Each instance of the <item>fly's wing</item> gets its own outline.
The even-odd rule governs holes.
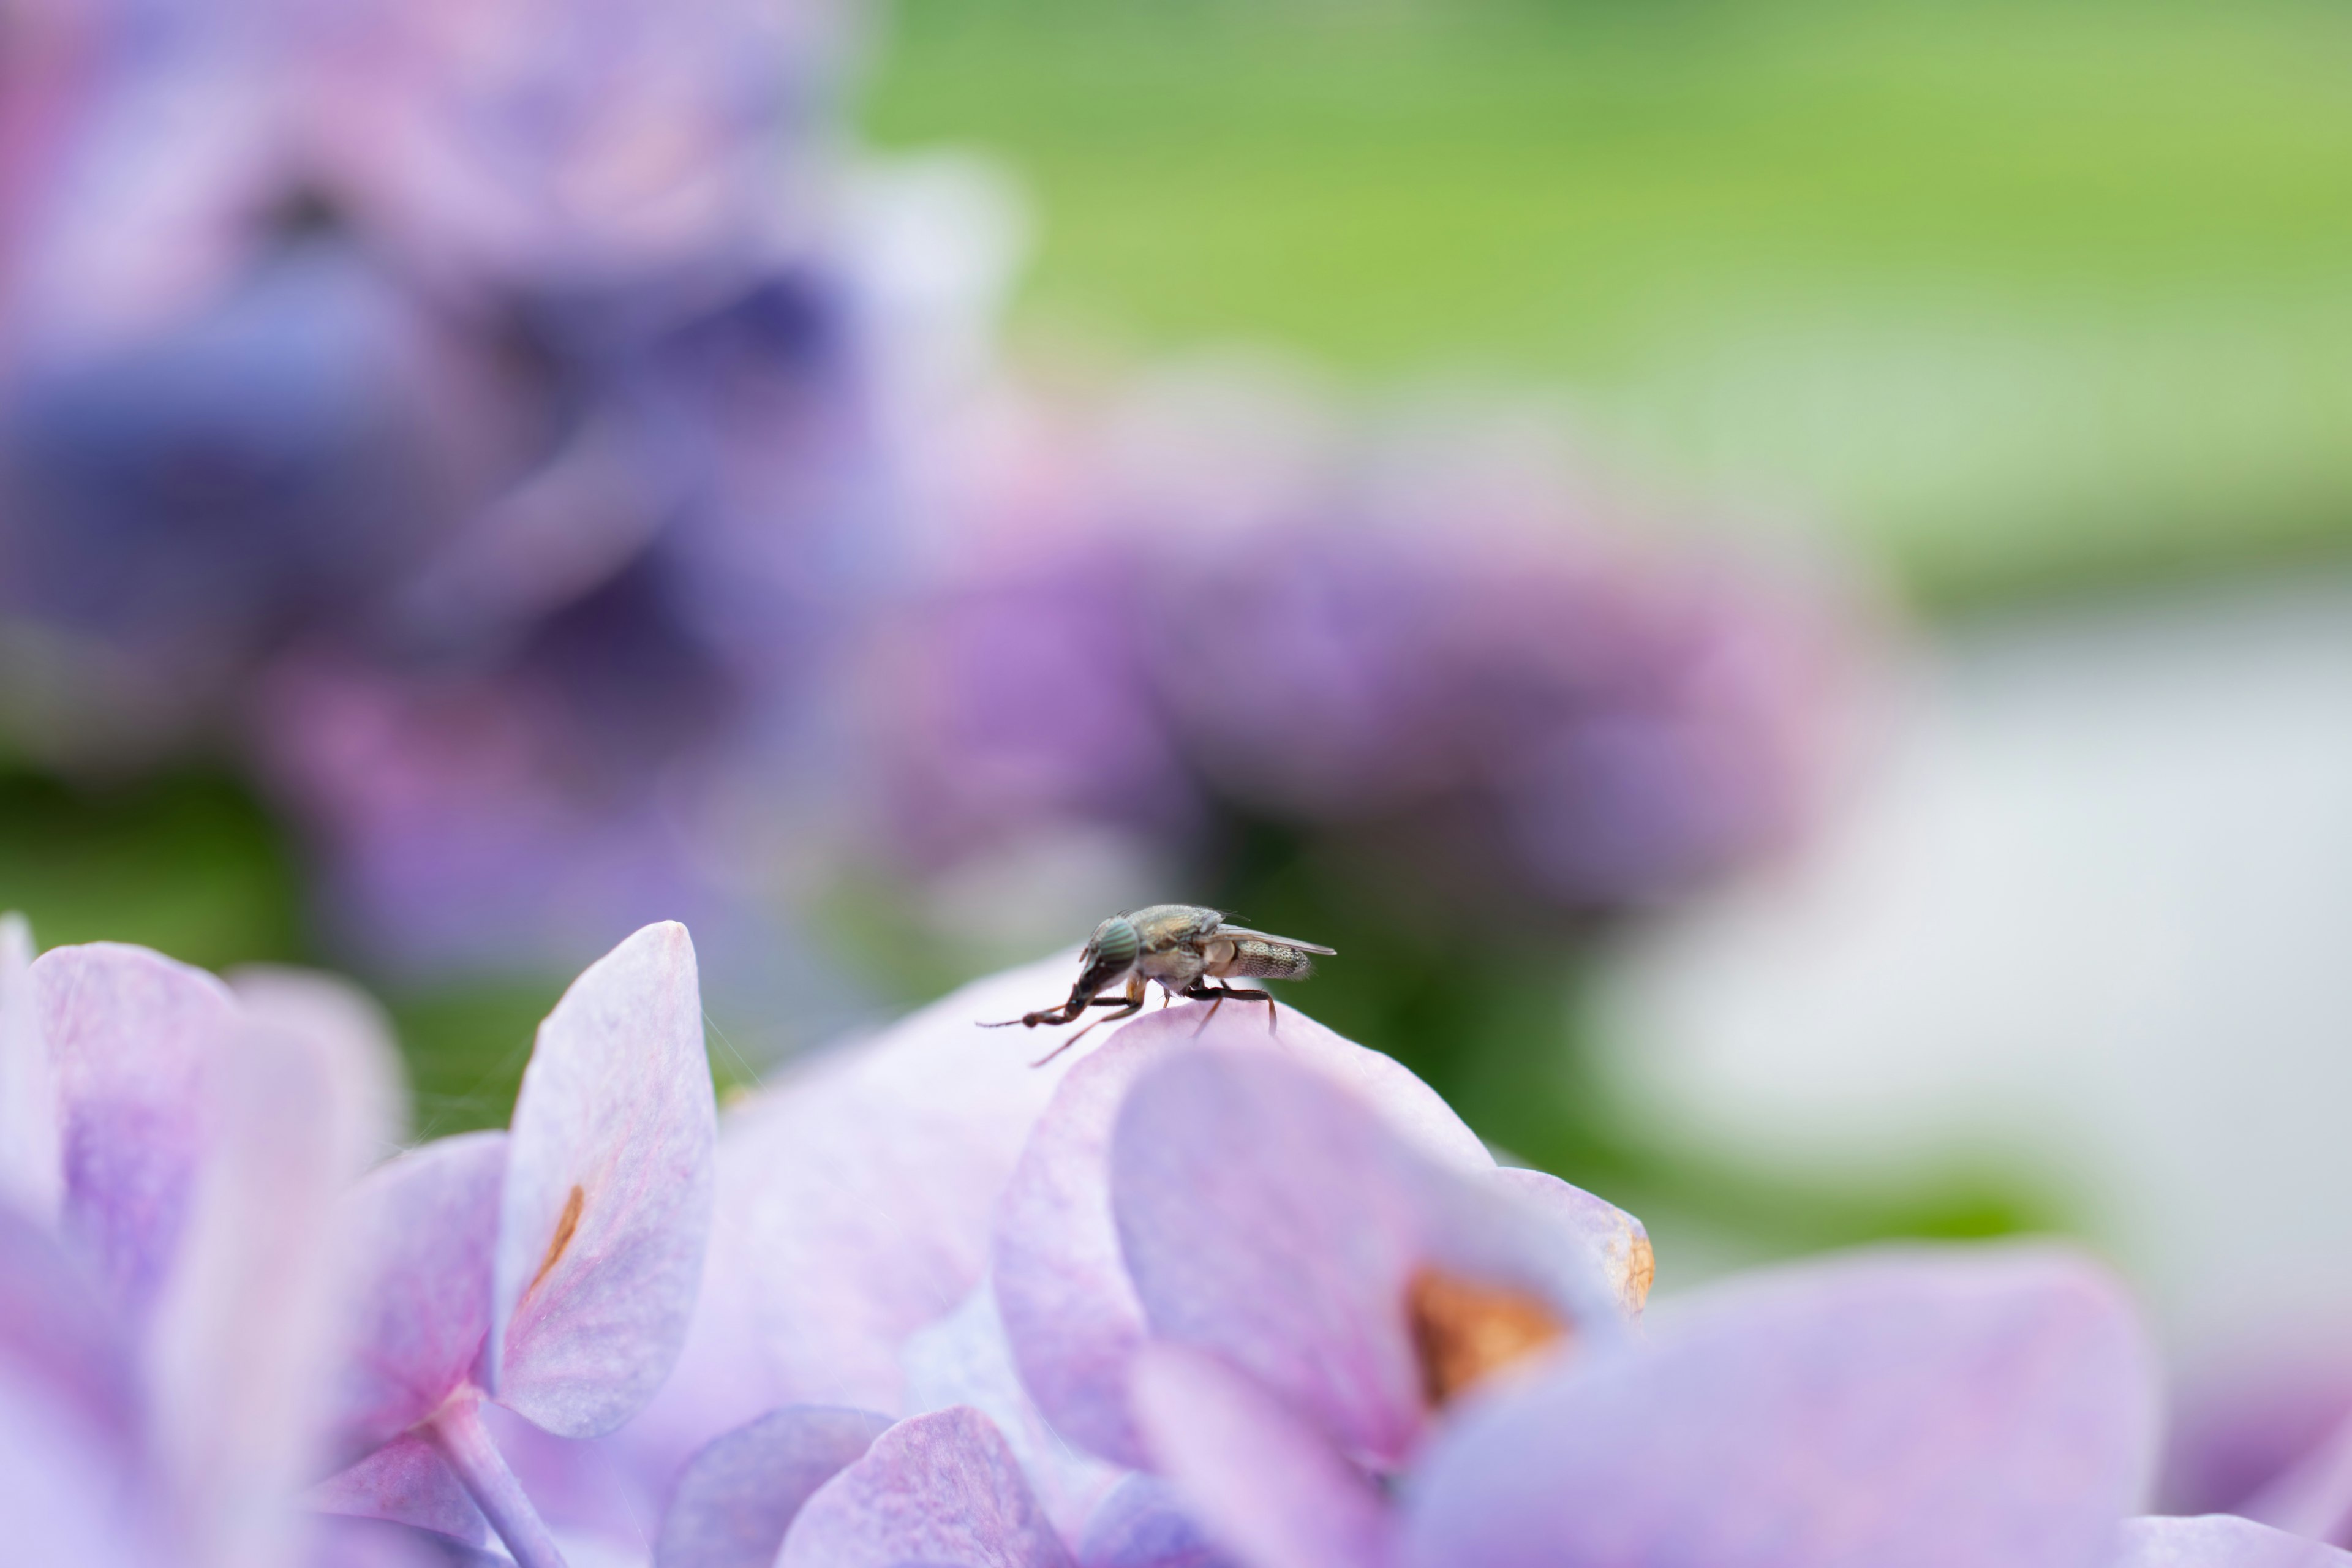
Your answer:
[[[1251,942],[1291,949],[1306,954],[1336,956],[1337,949],[1228,924],[1220,923],[1215,933],[1218,937],[1232,939],[1238,943]]]
[[[1337,950],[1236,927],[1220,925],[1215,934],[1218,940],[1234,943],[1234,956],[1216,970],[1224,978],[1303,979],[1313,972],[1313,955],[1333,955]]]

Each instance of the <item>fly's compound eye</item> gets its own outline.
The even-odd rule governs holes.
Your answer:
[[[1100,923],[1090,938],[1086,953],[1087,968],[1091,971],[1118,972],[1134,963],[1139,952],[1139,938],[1133,925],[1124,917],[1115,916]]]

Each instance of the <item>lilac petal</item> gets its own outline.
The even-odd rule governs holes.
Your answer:
[[[426,1441],[410,1433],[392,1439],[355,1464],[310,1489],[305,1504],[320,1513],[396,1521],[477,1545],[488,1541],[488,1524],[459,1480]]]
[[[26,1391],[40,1394],[112,1444],[129,1449],[142,1421],[132,1347],[80,1269],[51,1237],[28,1219],[0,1205],[0,1375],[13,1376]]]
[[[1252,1568],[1378,1568],[1392,1557],[1393,1521],[1375,1486],[1270,1393],[1213,1356],[1182,1346],[1161,1343],[1149,1346],[1134,1367],[1134,1403],[1158,1466],[1214,1535]]]
[[[793,1406],[778,1410],[715,1440],[688,1462],[661,1529],[655,1559],[656,1568],[766,1568],[774,1562],[788,1528],[812,1493],[866,1452],[876,1438],[892,1424],[887,1416],[836,1407]]]
[[[1014,1366],[992,1289],[984,1280],[955,1312],[912,1335],[902,1352],[911,1404],[921,1412],[966,1405],[986,1415],[1010,1446],[1055,1527],[1065,1538],[1075,1539],[1123,1472],[1071,1447],[1047,1425],[1028,1394]]]
[[[676,1361],[693,1305],[711,1218],[715,1115],[693,950],[685,928],[671,921],[644,928],[580,976],[542,1025],[514,1114],[498,1249],[485,1385],[501,1403],[562,1436],[593,1436],[614,1428],[645,1404]]]
[[[31,966],[37,1025],[57,1070],[64,1185],[62,1228],[89,1258],[113,1300],[133,1317],[144,1314],[163,1281],[178,1243],[205,1133],[200,1109],[205,1072],[236,1012],[228,991],[208,974],[141,948],[100,943],[50,950]]]
[[[1070,1558],[1036,1503],[1007,1444],[983,1415],[960,1406],[904,1420],[879,1435],[865,1456],[819,1489],[802,1508],[786,1534],[775,1568],[885,1568],[911,1563],[956,1564],[962,1568],[1068,1568]]]
[[[289,965],[254,964],[231,969],[224,976],[247,1018],[278,1025],[308,1035],[345,1037],[352,1042],[352,1048],[388,1062],[400,1062],[398,1041],[390,1017],[381,1004],[362,988],[333,973]],[[404,1079],[392,1085],[396,1097],[387,1105],[386,1115],[394,1140],[409,1126],[410,1114]],[[398,1152],[398,1142],[388,1142],[377,1157],[387,1157]]]
[[[1217,1547],[1179,1504],[1172,1489],[1156,1477],[1138,1473],[1130,1475],[1104,1502],[1086,1529],[1079,1555],[1081,1568],[1236,1568],[1235,1561]]]
[[[12,1563],[68,1565],[72,1568],[153,1568],[159,1558],[135,1534],[136,1500],[130,1491],[126,1458],[40,1394],[0,1373],[0,1521],[5,1521],[7,1559]]]
[[[512,1560],[475,1544],[426,1529],[385,1520],[357,1516],[321,1516],[311,1521],[305,1561],[314,1568],[513,1568]]]
[[[2122,1529],[2122,1546],[2111,1568],[2352,1568],[2352,1552],[2234,1516],[2209,1515],[2191,1518],[2142,1518],[2126,1521]]]
[[[726,1203],[744,1253],[745,1285],[766,1361],[784,1400],[904,1411],[899,1348],[914,1331],[956,1309],[984,1274],[994,1207],[1028,1136],[1076,1054],[1038,1068],[1029,1065],[1045,1047],[1031,1031],[982,1027],[1066,993],[1075,960],[1065,957],[998,975],[960,990],[867,1041],[811,1059],[730,1115]]]
[[[336,1392],[332,1436],[340,1455],[361,1456],[429,1415],[469,1373],[488,1331],[492,1268],[507,1160],[508,1134],[486,1131],[436,1141],[373,1169],[344,1199],[341,1224],[355,1253],[347,1335]]]
[[[58,1092],[50,1052],[41,1032],[29,972],[34,953],[30,928],[21,914],[0,913],[0,1200],[45,1225],[54,1223],[62,1197],[63,1181]]]
[[[1273,1034],[1257,1009],[1223,1009],[1203,1025],[1204,1006],[1194,1005],[1160,1011],[1128,1026],[1074,1068],[1034,1132],[999,1207],[993,1260],[996,1295],[1022,1376],[1046,1417],[1070,1439],[1127,1466],[1144,1464],[1142,1446],[1125,1405],[1125,1369],[1147,1337],[1143,1307],[1129,1279],[1108,1192],[1114,1121],[1137,1078],[1163,1060],[1204,1046],[1261,1051],[1308,1066],[1356,1089],[1431,1157],[1466,1170],[1493,1169],[1485,1147],[1432,1089],[1390,1058],[1359,1047],[1286,1006]]]
[[[1599,1352],[1472,1410],[1433,1447],[1415,1478],[1406,1563],[1427,1568],[1473,1562],[1493,1568],[1573,1562],[1594,1568],[2074,1568],[2101,1561],[2117,1521],[2140,1495],[2153,1447],[2154,1405],[2147,1349],[2122,1294],[2102,1272],[2062,1252],[2011,1250],[1878,1253],[1746,1277],[1683,1300],[1649,1346]]]
[[[1635,1216],[1548,1173],[1523,1168],[1501,1168],[1493,1173],[1489,1180],[1535,1205],[1558,1228],[1582,1240],[1598,1256],[1606,1280],[1628,1315],[1638,1315],[1646,1301],[1654,1270],[1654,1253],[1644,1226]]]
[[[1408,1300],[1428,1275],[1529,1298],[1561,1329],[1590,1343],[1622,1332],[1622,1309],[1585,1239],[1485,1173],[1437,1165],[1398,1136],[1370,1104],[1316,1072],[1264,1051],[1196,1049],[1175,1054],[1139,1081],[1120,1111],[1111,1151],[1111,1193],[1123,1255],[1156,1337],[1210,1348],[1300,1413],[1348,1454],[1387,1465],[1403,1462],[1429,1415]]]
[[[319,1468],[344,1278],[338,1220],[342,1192],[385,1137],[391,1069],[351,1036],[308,1036],[254,1023],[222,1039],[207,1084],[214,1138],[190,1205],[181,1257],[153,1310],[151,1360],[157,1455],[169,1479],[170,1510],[194,1563],[266,1568],[289,1560],[295,1548],[286,1499]]]

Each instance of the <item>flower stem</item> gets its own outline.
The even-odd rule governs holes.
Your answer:
[[[465,1387],[422,1425],[421,1431],[461,1480],[521,1568],[567,1568],[560,1550],[479,1417],[480,1392]]]

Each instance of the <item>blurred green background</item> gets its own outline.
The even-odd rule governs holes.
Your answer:
[[[1031,193],[1038,245],[1009,331],[1016,353],[1129,358],[1228,344],[1269,345],[1365,392],[1444,382],[1555,388],[1603,457],[1672,493],[1718,499],[1769,527],[1803,519],[1880,564],[1932,615],[2336,549],[2352,524],[2352,14],[2314,3],[1859,5],[1844,0],[1665,0],[1643,6],[1476,0],[1448,5],[1022,0],[908,0],[876,29],[859,120],[882,151],[976,147],[1003,159]],[[26,763],[0,763],[0,904],[26,908],[44,945],[112,936],[215,966],[255,959],[309,960],[298,849],[232,774],[215,768],[68,787]],[[1814,1194],[1799,1204],[1686,1150],[1663,1164],[1578,1106],[1593,1102],[1532,1052],[1437,1053],[1433,1041],[1553,1028],[1565,975],[1498,953],[1492,978],[1399,971],[1324,989],[1314,1010],[1430,1071],[1485,1131],[1641,1205],[1641,1181],[1676,1183],[1780,1220],[1791,1245],[1898,1229],[1968,1233],[2032,1223],[2039,1211],[1999,1179],[1951,1172],[1908,1195]],[[504,1121],[532,1028],[564,977],[526,975],[495,984],[391,994],[430,1132]],[[1276,861],[1248,869],[1251,915],[1279,930],[1286,892],[1315,871]]]

